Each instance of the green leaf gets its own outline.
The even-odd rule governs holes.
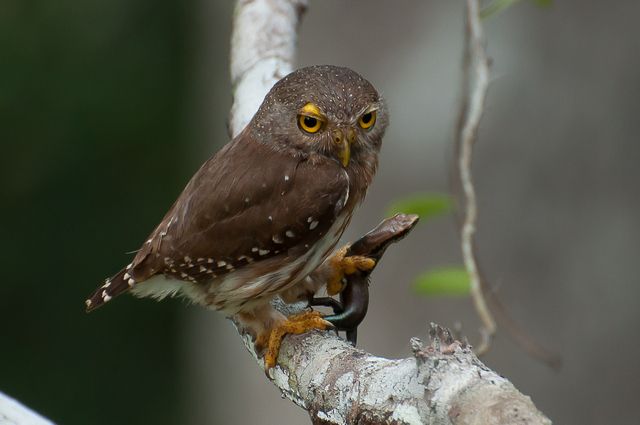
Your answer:
[[[485,19],[501,12],[516,3],[520,2],[522,0],[494,0],[490,3],[480,11],[480,18]],[[540,7],[547,7],[553,4],[553,0],[532,0],[533,3]]]
[[[405,198],[395,201],[389,208],[389,216],[400,212],[407,214],[418,214],[422,220],[439,215],[446,214],[453,210],[453,205],[451,197],[449,195],[437,193],[415,194]]]
[[[521,0],[494,0],[485,7],[480,11],[480,18],[485,19],[501,12],[507,8],[520,1]]]
[[[425,295],[448,296],[465,296],[469,294],[470,290],[470,281],[466,270],[461,267],[444,267],[426,272],[419,276],[415,281],[413,288],[418,294]]]

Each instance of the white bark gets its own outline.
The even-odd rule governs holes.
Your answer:
[[[453,425],[550,425],[551,421],[538,411],[529,397],[522,394],[507,380],[488,368],[478,360],[469,346],[452,339],[448,331],[431,324],[431,344],[425,348],[417,337],[411,340],[413,356],[397,360],[381,358],[357,349],[333,334],[315,332],[298,336],[288,336],[282,345],[278,365],[272,370],[270,378],[286,398],[308,411],[313,424],[395,424],[418,425],[422,424]],[[247,348],[262,367],[262,360],[257,358],[249,338],[246,334],[243,338]]]
[[[431,345],[425,347],[415,338],[411,341],[413,356],[399,360],[384,359],[356,349],[332,333],[315,331],[303,335],[286,337],[281,347],[278,365],[272,370],[269,378],[287,398],[308,411],[314,424],[374,424],[381,423],[404,424],[551,424],[550,420],[537,410],[529,398],[523,395],[508,381],[482,364],[467,345],[453,340],[447,330],[431,325]],[[232,135],[238,134],[250,120],[267,92],[275,82],[293,69],[297,28],[307,1],[295,0],[238,0],[235,11],[231,50],[231,77],[234,99],[230,117]],[[248,335],[242,335],[244,342],[261,368],[263,363],[256,355]],[[279,304],[277,308],[286,313],[299,312],[303,305],[290,306]]]
[[[233,28],[231,38],[231,80],[234,98],[229,120],[232,137],[238,134],[248,123],[257,110],[268,91],[275,83],[293,70],[298,26],[303,13],[307,6],[307,0],[238,0],[234,11]]]
[[[0,425],[53,425],[53,422],[46,419],[17,401],[1,392],[0,393]]]

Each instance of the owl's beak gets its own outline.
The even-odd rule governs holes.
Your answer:
[[[335,129],[333,132],[333,139],[338,149],[338,157],[344,168],[349,164],[350,158],[350,146],[354,141],[356,137],[356,131],[350,127],[346,129]]]

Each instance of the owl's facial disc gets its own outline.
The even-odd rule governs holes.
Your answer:
[[[299,111],[297,119],[299,128],[305,133],[312,135],[319,132],[325,125],[328,120],[324,114],[320,111],[319,107],[312,103],[307,103]],[[351,153],[351,145],[356,139],[356,130],[350,126],[342,127],[334,128],[331,132],[331,137],[336,149],[336,155],[341,163],[345,168],[349,164]]]
[[[378,106],[371,106],[363,110],[357,117],[352,118],[345,120],[334,117],[332,121],[324,114],[316,104],[309,102],[304,105],[298,112],[297,117],[297,123],[300,130],[308,136],[321,135],[321,130],[327,130],[324,133],[330,140],[331,149],[334,153],[339,161],[344,167],[348,167],[351,157],[351,146],[357,140],[358,132],[367,132],[373,128],[376,122]],[[324,139],[326,136],[320,136]]]

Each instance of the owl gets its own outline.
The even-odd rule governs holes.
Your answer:
[[[375,266],[373,258],[345,256],[346,248],[334,250],[355,209],[362,201],[376,171],[382,138],[388,123],[388,114],[383,100],[372,84],[351,69],[334,66],[311,66],[294,71],[275,84],[246,128],[202,165],[129,264],[99,287],[85,302],[87,311],[93,310],[125,291],[139,297],[163,298],[177,295],[231,317],[253,337],[256,351],[263,355],[266,369],[275,366],[281,339],[288,333],[303,333],[313,329],[327,329],[332,326],[314,310],[287,318],[272,307],[270,301],[278,295],[287,302],[303,299],[326,285],[328,294],[340,293],[346,275]]]

